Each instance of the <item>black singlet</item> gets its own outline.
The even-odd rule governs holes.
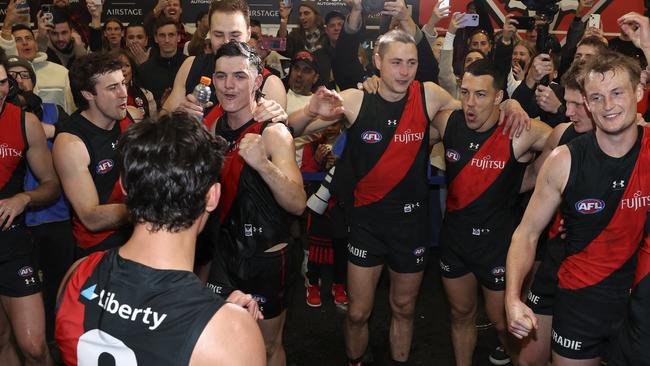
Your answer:
[[[110,251],[93,253],[82,262],[70,278],[60,301],[57,313],[55,337],[67,365],[88,364],[106,364],[111,361],[115,365],[188,365],[197,340],[212,317],[224,305],[224,300],[205,287],[193,273],[186,271],[155,269],[120,257],[116,248]]]

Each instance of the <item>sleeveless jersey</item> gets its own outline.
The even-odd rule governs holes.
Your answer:
[[[500,228],[514,229],[514,208],[525,170],[526,163],[520,163],[515,158],[511,141],[508,136],[502,133],[504,127],[496,125],[486,132],[477,132],[467,127],[463,111],[459,110],[452,113],[449,118],[443,139],[446,162],[446,176],[448,184],[447,211],[444,224],[459,231],[466,231],[469,224],[475,230],[493,230]],[[473,235],[481,235],[480,232]]]
[[[614,289],[627,289],[631,287],[636,259],[635,255],[643,235],[644,225],[650,201],[650,137],[647,129],[639,127],[639,136],[632,149],[624,157],[614,158],[607,155],[599,148],[594,131],[573,140],[567,145],[571,155],[571,168],[560,208],[567,229],[566,248],[567,256],[561,265],[558,273],[559,287],[567,289],[579,289],[596,285]]]
[[[80,264],[70,278],[60,299],[56,317],[55,337],[66,365],[105,365],[110,360],[115,365],[187,365],[199,337],[208,323],[225,302],[207,289],[193,273],[187,271],[155,269],[120,257],[116,248],[108,251],[92,253]]]
[[[212,76],[215,72],[215,54],[203,54],[195,57],[188,73],[185,84],[185,94],[191,94],[198,83],[203,75],[212,79]],[[216,93],[213,83],[210,83],[211,94],[210,99],[215,107],[218,103]],[[262,90],[268,77],[273,74],[265,68],[263,70],[263,81],[259,89]],[[206,112],[210,112],[211,108],[206,110]]]
[[[217,112],[209,114],[206,118],[206,125],[214,125],[212,118],[218,117],[215,128],[215,133],[223,138],[228,142],[229,146],[220,175],[222,190],[219,211],[220,225],[218,245],[220,252],[227,256],[230,269],[236,272],[241,278],[245,278],[247,271],[245,264],[246,260],[256,254],[261,253],[279,243],[287,242],[290,238],[287,212],[277,203],[270,189],[259,173],[245,163],[242,157],[238,153],[239,142],[247,133],[262,134],[268,122],[257,122],[252,120],[236,130],[230,129],[227,123],[227,114],[219,116]]]
[[[109,131],[98,127],[81,115],[80,110],[71,115],[69,119],[62,123],[56,133],[69,133],[80,138],[86,146],[90,159],[88,167],[96,189],[100,204],[122,203],[124,199],[118,180],[120,172],[119,158],[117,150],[117,143],[121,134],[133,121],[128,114],[124,119],[114,124],[113,128]],[[110,229],[98,232],[91,232],[83,224],[75,212],[73,218],[73,234],[79,247],[86,249],[95,246],[114,234],[124,236],[122,243],[128,238],[123,230]]]
[[[0,116],[0,199],[8,198],[23,191],[23,185],[26,167],[25,156],[28,147],[28,143],[25,128],[25,116],[23,111],[18,107],[9,103],[4,103]]]
[[[558,146],[565,145],[576,138],[584,134],[585,133],[579,133],[575,130],[575,126],[572,122],[565,130],[561,136],[558,142]],[[552,239],[556,237],[559,232],[562,217],[559,209],[558,209],[552,223],[548,229],[548,239]]]
[[[347,133],[347,141],[341,161],[337,162],[336,180],[347,175],[346,193],[339,195],[340,199],[354,202],[354,207],[381,207],[390,211],[394,208],[396,212],[407,212],[407,206],[418,204],[426,205],[428,190],[427,172],[428,160],[429,122],[423,85],[415,80],[410,86],[406,95],[400,101],[388,102],[378,94],[369,94],[365,92],[357,119]]]
[[[26,210],[25,215],[25,221],[28,226],[34,226],[47,223],[66,221],[70,219],[70,209],[62,192],[56,202],[45,207]],[[42,103],[43,112],[41,122],[52,125],[56,124],[59,117],[57,105],[52,103]],[[40,184],[28,166],[26,174],[24,186],[25,191],[30,191],[36,189]],[[53,139],[48,139],[47,143],[50,152],[53,145]]]

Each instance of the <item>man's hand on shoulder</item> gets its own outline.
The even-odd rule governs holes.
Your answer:
[[[519,137],[524,130],[524,129],[529,130],[531,126],[531,122],[530,118],[526,112],[516,100],[509,99],[501,103],[500,110],[499,125],[504,124],[503,134],[509,133],[510,138]]]
[[[264,318],[262,313],[259,308],[258,304],[251,294],[246,294],[239,290],[235,290],[230,294],[226,300],[228,302],[239,306],[245,309],[252,316],[254,320],[261,320]]]
[[[278,122],[282,123],[287,124],[288,116],[286,112],[278,102],[274,100],[268,100],[264,98],[259,98],[256,107],[253,112],[253,118],[257,121],[267,121]]]

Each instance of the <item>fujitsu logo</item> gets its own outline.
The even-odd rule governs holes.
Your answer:
[[[420,141],[424,139],[424,132],[413,132],[412,133],[410,129],[408,129],[403,133],[397,134],[397,132],[394,136],[394,142],[403,143],[407,144],[411,142],[415,142]]]
[[[6,143],[2,143],[1,145],[0,143],[0,158],[11,157],[17,157],[22,158],[22,151],[11,147]]]
[[[503,170],[505,167],[505,161],[492,160],[490,155],[485,155],[482,159],[472,158],[470,165],[478,168],[482,170],[490,169]]]
[[[644,192],[638,191],[634,193],[633,197],[629,198],[625,198],[621,200],[621,210],[626,209],[634,209],[636,211],[640,208],[644,208],[650,205],[650,195],[643,195]]]

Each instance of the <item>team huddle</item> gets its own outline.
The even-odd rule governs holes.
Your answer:
[[[553,128],[540,119],[531,119],[520,103],[507,96],[505,77],[490,59],[479,59],[466,65],[457,86],[458,99],[433,81],[416,81],[420,42],[403,29],[393,29],[378,37],[371,60],[381,75],[375,88],[336,90],[319,87],[300,108],[288,109],[286,99],[274,97],[282,87],[251,45],[248,5],[242,0],[214,1],[208,13],[212,53],[185,59],[159,117],[136,122],[130,112],[122,60],[113,53],[98,52],[79,57],[70,68],[70,87],[78,110],[57,125],[55,136],[44,131],[46,116],[29,113],[8,101],[10,69],[22,65],[0,53],[0,271],[1,329],[0,359],[7,365],[20,364],[11,336],[25,363],[54,365],[45,342],[44,311],[35,253],[25,221],[28,211],[66,199],[73,213],[71,232],[76,243],[75,261],[64,276],[58,292],[54,336],[65,365],[286,365],[282,336],[293,287],[304,252],[291,233],[292,222],[306,210],[307,197],[293,139],[342,124],[346,140],[329,187],[345,217],[347,257],[344,334],[348,365],[362,365],[369,345],[369,322],[381,273],[388,271],[391,316],[389,338],[391,365],[407,364],[412,347],[415,307],[430,253],[429,175],[431,147],[442,142],[448,193],[440,232],[439,271],[450,308],[451,336],[456,365],[470,365],[477,342],[476,318],[479,298],[511,363],[522,365],[650,365],[650,132],[636,112],[648,75],[634,58],[603,49],[597,57],[575,60],[562,78],[567,119]],[[622,31],[650,58],[650,19],[631,12],[618,20]],[[202,77],[211,79],[214,94],[207,104],[191,92]],[[532,193],[523,213],[516,210],[524,193]],[[25,175],[33,175],[35,184],[27,190]],[[310,52],[298,59],[311,62]]]

